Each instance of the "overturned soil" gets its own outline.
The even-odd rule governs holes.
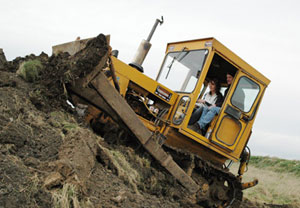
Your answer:
[[[4,63],[0,69],[0,207],[118,207],[163,207],[167,208],[184,207],[202,207],[193,203],[193,196],[189,196],[188,192],[146,152],[132,139],[131,145],[126,145],[121,142],[116,142],[111,140],[114,135],[105,139],[99,136],[87,125],[74,108],[67,104],[67,98],[64,85],[86,75],[96,66],[104,55],[108,53],[108,47],[105,40],[105,36],[101,35],[89,42],[83,53],[78,53],[73,56],[65,53],[49,57],[43,53],[39,56],[31,55],[24,58],[18,58],[11,62]],[[27,82],[15,73],[22,61],[37,59],[42,62],[44,69],[41,73],[38,81],[31,83]],[[292,208],[292,205],[277,205],[259,204],[245,199],[241,207],[281,207]]]
[[[166,201],[164,196],[168,195],[168,189],[157,183],[155,178],[140,175],[130,164],[126,164],[126,155],[140,165],[148,167],[150,176],[152,170],[158,173],[152,165],[151,158],[147,154],[135,157],[135,151],[129,147],[111,148],[102,138],[98,136],[78,118],[70,108],[69,112],[62,108],[46,108],[46,112],[39,110],[44,108],[36,107],[38,99],[31,100],[32,96],[36,98],[37,85],[24,82],[21,78],[17,77],[15,73],[0,71],[0,174],[0,207],[37,207],[66,207],[60,201],[67,200],[71,208],[76,201],[82,207],[179,207],[180,203],[175,201],[170,195]],[[63,195],[63,190],[66,187],[73,191],[71,195]],[[164,173],[160,173],[161,180],[170,181]],[[45,97],[41,97],[42,102],[48,103]],[[149,182],[144,184],[140,181],[149,179]],[[149,187],[153,189],[144,192]],[[119,165],[115,160],[119,160]],[[170,183],[175,183],[172,179]]]

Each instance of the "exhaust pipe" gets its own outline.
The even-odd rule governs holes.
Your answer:
[[[137,51],[132,61],[129,65],[135,68],[139,71],[143,73],[144,71],[142,65],[143,62],[149,51],[151,47],[151,45],[150,41],[159,23],[161,25],[164,21],[162,16],[161,19],[162,20],[156,19],[154,26],[153,26],[151,31],[146,40],[143,39],[139,46]]]

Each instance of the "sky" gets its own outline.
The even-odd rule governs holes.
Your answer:
[[[141,40],[146,39],[154,23],[156,18],[164,17],[164,23],[158,27],[151,41],[152,47],[143,65],[146,75],[155,78],[163,60],[167,42],[172,42],[209,37],[214,37],[271,80],[270,84],[266,92],[257,116],[249,146],[253,155],[261,155],[300,160],[300,89],[299,85],[300,77],[300,1],[294,0],[226,0],[213,0],[209,1],[197,0],[184,1],[172,0],[130,0],[116,0],[112,1],[92,0],[81,1],[77,0],[67,0],[63,1],[55,0],[48,1],[36,0],[2,0],[0,10],[0,46],[4,51],[7,59],[11,60],[18,56],[23,56],[33,53],[38,55],[43,51],[50,55],[52,51],[51,46],[75,40],[79,35],[82,39],[96,36],[100,33],[111,35],[111,45],[113,49],[119,50],[119,59],[125,62],[130,63]]]

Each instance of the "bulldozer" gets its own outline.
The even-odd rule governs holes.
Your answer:
[[[163,19],[157,19],[147,39],[142,41],[131,64],[125,63],[118,59],[118,51],[112,49],[102,58],[94,69],[72,84],[66,87],[74,106],[86,105],[85,119],[94,128],[105,134],[105,127],[117,123],[120,133],[124,130],[134,136],[143,147],[147,151],[195,198],[197,203],[207,207],[240,207],[243,195],[242,190],[255,186],[259,180],[247,182],[242,180],[250,158],[250,150],[247,146],[255,119],[264,94],[270,80],[214,38],[206,38],[168,43],[164,59],[155,80],[144,74],[142,65],[151,45],[150,41],[158,25],[163,23]],[[208,90],[208,82],[213,78],[217,78],[221,84],[221,92],[228,91],[219,112],[207,126],[204,132],[199,132],[192,129],[189,124],[198,99],[203,97]],[[84,48],[90,39],[84,39],[53,46],[53,53],[68,52],[72,55]],[[230,168],[233,162],[240,162],[238,173],[231,173]],[[233,74],[233,81],[229,87],[225,76],[229,72]],[[106,36],[107,44],[111,36]]]

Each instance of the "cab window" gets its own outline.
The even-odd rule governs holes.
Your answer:
[[[202,50],[186,51],[172,52],[168,53],[162,66],[162,68],[158,76],[157,81],[170,89],[174,91],[181,92],[187,92],[189,93],[193,91],[197,83],[199,77],[202,71],[202,69],[208,53],[207,49]]]
[[[231,100],[232,105],[233,105],[238,108],[242,111],[247,113],[248,112],[250,111],[260,91],[260,89],[259,85],[247,77],[244,76],[240,78]]]

